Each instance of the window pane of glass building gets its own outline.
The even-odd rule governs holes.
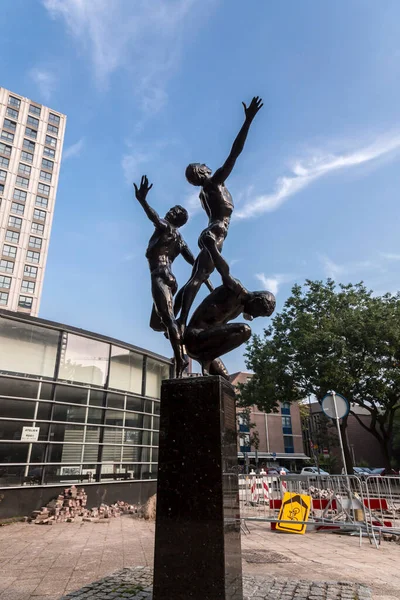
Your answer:
[[[146,368],[146,388],[145,395],[151,397],[160,398],[161,387],[161,383],[163,379],[168,379],[170,369],[169,365],[160,362],[150,358],[148,358]]]
[[[115,389],[120,389],[141,394],[142,386],[143,360],[142,355],[133,352],[116,346],[112,346],[111,351],[110,376],[109,387]]]
[[[6,371],[10,372],[31,374],[40,376],[50,377],[54,377],[55,365],[59,336],[59,332],[54,330],[20,322],[0,317],[0,367],[2,372]],[[25,357],[21,362],[21,356]]]
[[[69,333],[65,334],[65,350],[61,358],[59,376],[61,378],[73,382],[87,383],[100,386],[104,385],[108,369],[109,344]]]

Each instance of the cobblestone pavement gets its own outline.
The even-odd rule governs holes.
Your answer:
[[[0,600],[55,600],[123,569],[137,566],[152,567],[154,550],[154,523],[125,516],[117,519],[107,519],[98,523],[61,523],[51,527],[18,523],[0,528]],[[400,544],[384,542],[378,551],[366,538],[360,548],[358,537],[340,536],[322,532],[296,536],[273,532],[267,523],[249,523],[250,534],[242,536],[243,573],[247,577],[261,578],[270,585],[274,578],[281,585],[285,580],[289,587],[300,580],[313,581],[346,581],[367,586],[372,589],[374,600],[400,600]],[[262,596],[253,596],[252,600],[259,600]]]
[[[244,600],[371,600],[371,590],[364,585],[347,582],[321,582],[301,581],[255,576],[244,576],[243,581]],[[148,567],[134,567],[120,570],[113,574],[67,595],[61,600],[152,600],[152,569]]]

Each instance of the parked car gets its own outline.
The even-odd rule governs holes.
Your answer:
[[[398,472],[393,469],[379,468],[375,468],[373,469],[372,469],[370,474],[373,476],[395,476],[399,474]]]
[[[292,474],[292,472],[288,469],[285,467],[279,466],[275,469],[279,472],[277,473],[288,475]]]
[[[278,468],[272,467],[265,467],[264,469],[268,476],[269,475],[279,475],[279,471]]]
[[[312,476],[316,475],[329,476],[329,473],[321,468],[318,471],[318,468],[314,466],[310,466],[306,467],[303,467],[302,472],[301,470],[301,475],[305,475]]]
[[[353,473],[360,478],[366,479],[365,478],[371,475],[371,469],[364,467],[358,467],[354,466],[353,469]],[[344,471],[342,468],[342,473],[343,475]]]

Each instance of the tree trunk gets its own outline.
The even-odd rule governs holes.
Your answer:
[[[384,467],[386,469],[391,470],[391,445],[390,440],[386,439],[381,439],[379,441],[382,451],[384,464],[378,466]]]

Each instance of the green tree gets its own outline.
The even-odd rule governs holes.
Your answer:
[[[281,312],[276,315],[262,336],[254,335],[246,347],[246,363],[248,368],[254,371],[254,377],[240,388],[240,403],[244,406],[255,404],[263,411],[277,411],[279,402],[295,402],[312,395],[320,402],[326,393],[333,389],[346,397],[350,403],[363,407],[370,414],[370,421],[367,425],[355,412],[351,411],[360,424],[376,438],[381,446],[386,462],[384,466],[389,467],[392,454],[391,441],[395,416],[400,407],[400,295],[374,296],[362,283],[343,285],[329,279],[325,282],[306,280],[304,287],[295,285]],[[352,464],[350,452],[346,442],[347,417],[342,419],[340,425],[344,442],[346,463],[350,473]]]

